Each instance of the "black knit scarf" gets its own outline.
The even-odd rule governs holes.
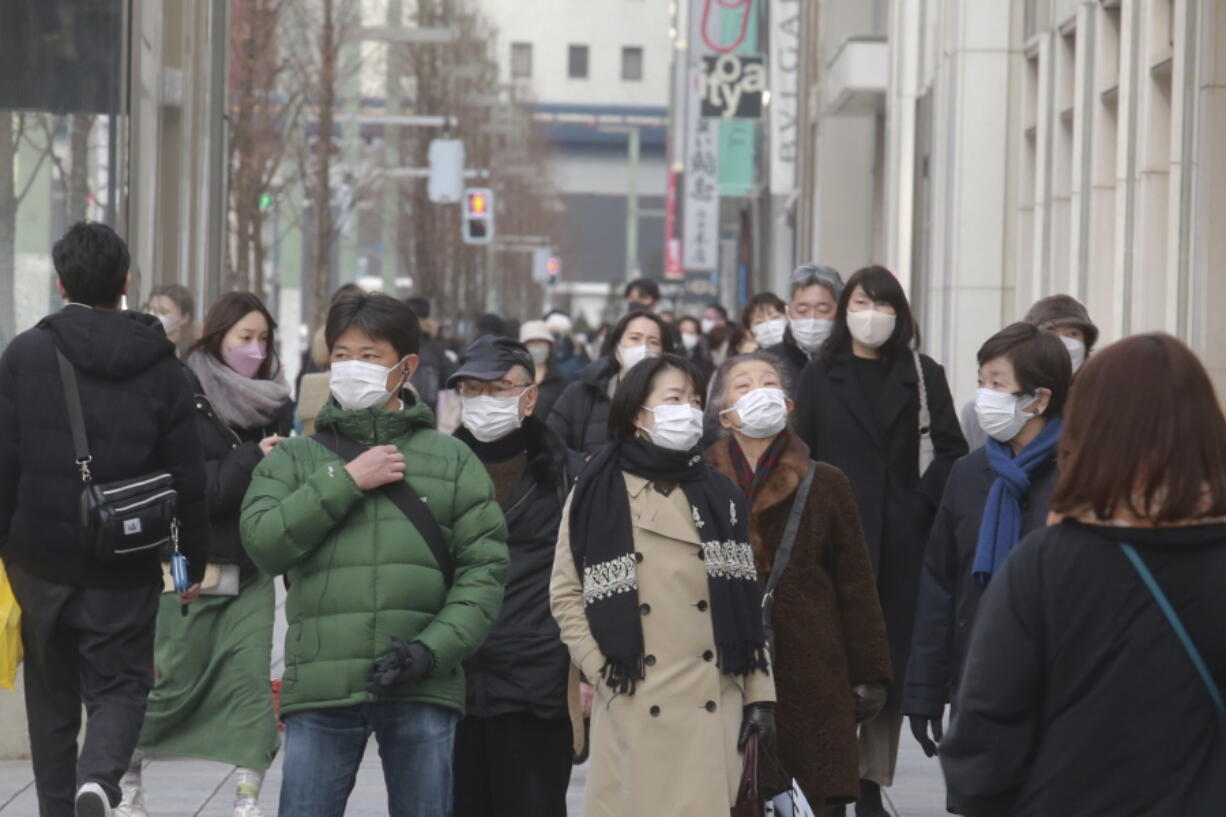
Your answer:
[[[744,496],[727,477],[706,464],[698,448],[688,452],[671,451],[639,439],[614,441],[597,452],[583,471],[575,487],[570,516],[571,549],[582,582],[585,610],[594,637],[606,660],[601,672],[605,683],[615,692],[633,695],[636,681],[644,678],[644,642],[639,609],[633,531],[623,470],[651,481],[679,484],[692,508],[706,566],[718,666],[724,673],[743,675],[767,668],[760,593],[748,533],[748,507]]]

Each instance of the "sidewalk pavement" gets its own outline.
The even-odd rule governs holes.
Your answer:
[[[158,759],[148,762],[144,772],[148,811],[152,817],[231,817],[234,794],[233,768],[207,761]],[[895,786],[886,792],[900,817],[941,817],[945,816],[943,782],[937,761],[925,758],[908,734],[905,726]],[[368,744],[345,817],[383,817],[387,814],[386,793],[377,747],[373,740]],[[0,817],[37,817],[38,811],[30,762],[25,760],[0,762]],[[266,777],[261,804],[266,817],[275,817],[279,798],[281,758],[280,754]],[[286,626],[283,613],[284,593],[279,581],[277,587],[277,607],[272,676],[279,677],[283,669],[282,651]],[[578,767],[573,774],[568,799],[570,817],[580,817],[586,767]]]

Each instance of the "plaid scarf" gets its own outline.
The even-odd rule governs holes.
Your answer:
[[[751,468],[740,445],[734,439],[729,446],[736,482],[751,504],[766,481],[773,472],[790,445],[791,430],[784,429],[773,441],[760,458],[755,469]]]

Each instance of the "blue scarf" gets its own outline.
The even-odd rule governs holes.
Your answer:
[[[977,582],[986,585],[994,573],[999,570],[1020,538],[1021,526],[1021,501],[1030,490],[1030,476],[1038,467],[1051,459],[1059,439],[1062,423],[1058,417],[1048,421],[1042,431],[1014,458],[1008,445],[989,438],[986,443],[987,460],[997,477],[989,493],[980,529],[972,573]]]

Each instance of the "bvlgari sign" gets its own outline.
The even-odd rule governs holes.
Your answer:
[[[727,53],[716,56],[703,56],[701,115],[707,118],[734,119],[758,119],[762,115],[763,95],[767,88],[766,70],[762,56]]]

